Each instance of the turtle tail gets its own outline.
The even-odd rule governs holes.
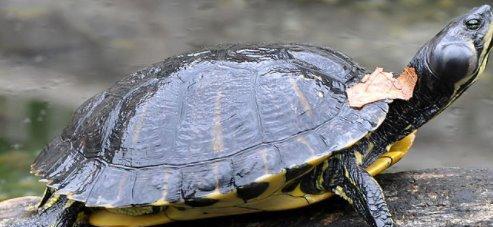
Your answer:
[[[19,227],[31,226],[36,227],[43,227],[47,226],[54,227],[82,227],[85,220],[84,204],[71,200],[63,196],[53,194],[51,190],[47,189],[41,201],[38,197],[23,197],[5,201],[0,204],[0,210],[5,215],[0,215],[0,226]]]

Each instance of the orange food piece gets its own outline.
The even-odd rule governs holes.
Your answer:
[[[383,71],[383,68],[376,68],[374,72],[364,76],[361,82],[347,89],[347,94],[350,106],[360,108],[367,104],[386,99],[397,99],[408,100],[412,98],[414,89],[417,81],[417,75],[415,69],[411,67],[406,67],[398,78],[394,78],[392,73]]]

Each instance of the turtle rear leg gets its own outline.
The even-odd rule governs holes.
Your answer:
[[[55,195],[47,200],[47,203],[52,202],[52,198],[54,200],[52,204],[47,204],[42,207],[38,208],[39,217],[44,216],[50,219],[45,221],[50,224],[50,226],[63,227],[74,227],[79,226],[78,222],[81,220],[77,220],[84,216],[84,206],[82,203],[70,200],[64,196]]]
[[[25,202],[25,199],[19,199],[2,202],[1,207],[8,211],[11,210],[17,212],[10,212],[11,216],[4,217],[4,221],[0,220],[0,226],[22,227],[27,226],[37,226],[42,227],[46,226],[61,227],[71,227],[80,226],[79,224],[84,215],[84,208],[83,204],[66,198],[65,196],[54,195],[48,190],[38,205],[34,204],[36,200]]]
[[[373,226],[393,226],[393,221],[387,205],[384,199],[383,191],[375,179],[363,168],[359,166],[354,153],[346,153],[344,154],[338,154],[332,157],[329,161],[328,169],[324,174],[324,186],[329,190],[340,196],[350,203],[359,214],[363,216],[367,223]]]

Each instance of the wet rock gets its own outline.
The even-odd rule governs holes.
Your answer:
[[[35,196],[25,196],[27,197],[22,197],[9,200],[8,202],[4,202],[0,203],[0,224],[3,219],[7,219],[11,217],[18,217],[22,215],[28,210],[35,207],[35,206],[40,200],[40,198]],[[16,206],[12,206],[11,204],[16,204]]]

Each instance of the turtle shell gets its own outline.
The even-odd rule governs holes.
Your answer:
[[[45,147],[32,166],[32,171],[46,182],[49,187],[56,189],[56,193],[84,203],[88,206],[121,207],[150,204],[159,205],[187,203],[198,204],[213,195],[220,200],[222,195],[234,194],[244,201],[256,198],[269,188],[269,176],[283,176],[282,185],[302,175],[315,165],[328,157],[334,152],[347,148],[378,127],[386,116],[388,104],[382,101],[370,104],[361,109],[355,109],[348,106],[345,88],[361,79],[366,72],[344,55],[329,49],[303,45],[237,45],[173,57],[126,77],[107,90],[86,101],[75,113],[72,121],[62,134]]]

